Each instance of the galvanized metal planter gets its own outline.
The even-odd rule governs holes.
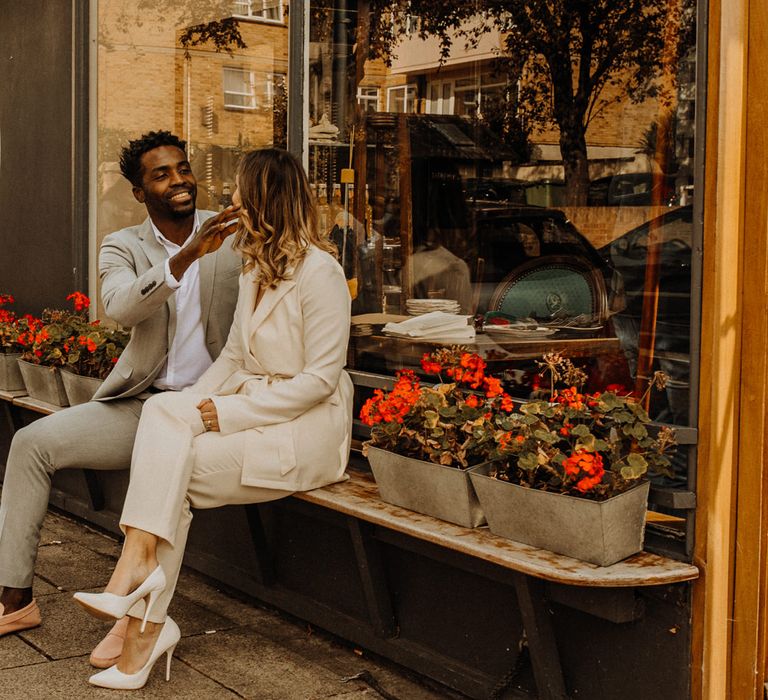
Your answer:
[[[486,520],[468,476],[468,471],[407,457],[375,447],[369,447],[368,458],[383,501],[469,528],[485,524]]]
[[[524,487],[491,477],[488,465],[479,465],[469,471],[471,479],[492,533],[503,537],[602,566],[608,566],[642,550],[649,484],[645,482],[625,492],[601,502]]]
[[[78,405],[90,401],[93,396],[104,381],[101,379],[78,375],[68,370],[62,370],[61,374],[67,398],[70,406]]]
[[[12,353],[10,354],[0,353],[0,390],[7,391],[21,391],[25,389],[24,382],[18,364],[18,360],[22,354],[18,353]]]
[[[30,397],[53,405],[64,407],[69,405],[60,372],[57,368],[29,363],[20,359],[18,362],[27,392]]]

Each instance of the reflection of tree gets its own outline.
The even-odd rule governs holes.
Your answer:
[[[247,48],[240,33],[238,21],[232,17],[233,7],[231,0],[177,0],[173,3],[159,3],[154,0],[138,0],[138,2],[122,3],[113,23],[101,25],[100,41],[104,46],[116,41],[124,43],[126,38],[131,37],[131,30],[149,25],[158,26],[184,27],[179,39],[187,57],[188,48],[210,43],[216,52],[225,51],[231,54],[232,47]],[[116,29],[120,37],[111,37],[110,29]]]
[[[443,61],[450,55],[453,37],[462,36],[471,44],[492,29],[499,30],[505,38],[507,59],[519,80],[518,111],[523,120],[541,130],[554,120],[559,129],[568,203],[586,204],[588,184],[586,133],[589,124],[611,105],[626,99],[637,103],[649,97],[658,98],[662,106],[669,108],[674,100],[674,72],[681,57],[693,42],[695,0],[477,0],[471,3],[460,0],[371,0],[372,53],[390,60],[406,30],[406,22],[392,22],[392,17],[417,16],[420,22],[419,35],[423,38],[433,34],[439,37]],[[485,20],[479,23],[469,21],[479,16]]]

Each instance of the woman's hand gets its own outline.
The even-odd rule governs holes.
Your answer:
[[[203,423],[206,431],[220,432],[220,428],[219,424],[217,411],[214,403],[209,397],[201,401],[196,407],[200,412]]]

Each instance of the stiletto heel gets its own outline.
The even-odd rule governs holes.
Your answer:
[[[89,678],[89,683],[96,686],[113,689],[130,690],[140,689],[145,685],[152,670],[157,660],[166,654],[166,681],[170,680],[170,669],[172,656],[180,639],[180,631],[177,624],[169,617],[167,617],[148,660],[144,666],[135,674],[128,674],[118,671],[117,664]]]
[[[96,594],[92,593],[78,592],[74,594],[74,600],[93,615],[101,619],[119,619],[125,616],[128,612],[139,600],[147,599],[142,627],[143,631],[152,606],[160,594],[165,590],[167,583],[162,567],[158,565],[134,591],[124,596],[120,596],[106,592]]]
[[[163,589],[152,591],[145,602],[145,609],[140,630],[140,633],[143,634],[145,630],[146,624],[156,601],[164,591],[164,587]]]
[[[176,647],[175,643],[174,646],[167,650],[166,671],[166,682],[170,681],[170,674],[172,657]]]

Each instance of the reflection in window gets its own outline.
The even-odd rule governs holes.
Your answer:
[[[416,86],[401,86],[389,88],[387,94],[387,111],[399,113],[411,113],[416,111],[416,101],[417,91]]]
[[[240,109],[245,110],[257,108],[255,80],[255,75],[253,71],[241,68],[224,67],[223,75],[224,107],[231,109]]]
[[[690,245],[676,244],[658,260],[647,254],[662,229],[651,222],[689,206],[694,193],[695,46],[693,0],[684,0],[682,12],[659,0],[643,0],[638,11],[604,0],[590,3],[589,26],[574,22],[567,3],[520,2],[477,14],[477,6],[454,0],[438,3],[421,0],[351,0],[342,7],[327,0],[311,0],[309,115],[315,131],[325,114],[330,140],[309,139],[310,177],[332,211],[336,207],[334,239],[342,243],[356,317],[372,313],[406,314],[413,298],[446,299],[477,320],[476,348],[500,377],[535,377],[536,360],[546,349],[564,350],[590,374],[590,390],[614,384],[641,395],[649,372],[666,368],[673,388],[649,405],[652,417],[685,425],[689,420],[684,373],[671,368],[670,359],[688,361],[690,317],[680,310],[690,306]],[[423,348],[385,337],[375,325],[354,339],[350,362],[358,369],[389,373],[403,366],[416,367]],[[525,344],[521,338],[500,343],[484,333],[485,316],[495,304],[557,329],[545,339]],[[508,388],[522,398],[530,394],[533,385],[522,381]],[[535,289],[542,303],[515,300]],[[351,162],[355,186],[340,179]],[[580,63],[584,55],[594,59],[587,71]],[[554,23],[543,16],[548,12],[562,12]]]
[[[365,112],[376,112],[379,108],[379,101],[380,89],[377,87],[372,87],[363,86],[358,87],[357,98],[359,104],[362,105]]]
[[[277,21],[282,21],[282,5],[280,0],[238,0],[233,3],[233,14],[239,18],[257,19]]]
[[[244,151],[274,145],[286,146],[288,24],[256,20],[266,6],[273,17],[279,5],[193,0],[177,3],[125,2],[121,0],[96,0],[98,25],[97,44],[97,69],[93,74],[99,96],[96,121],[97,141],[95,245],[111,232],[143,222],[147,210],[134,200],[129,183],[119,174],[119,151],[127,141],[151,130],[167,129],[187,142],[188,155],[198,183],[196,206],[204,210],[219,210],[230,202],[237,164]],[[231,21],[234,12],[248,14],[251,20]]]

